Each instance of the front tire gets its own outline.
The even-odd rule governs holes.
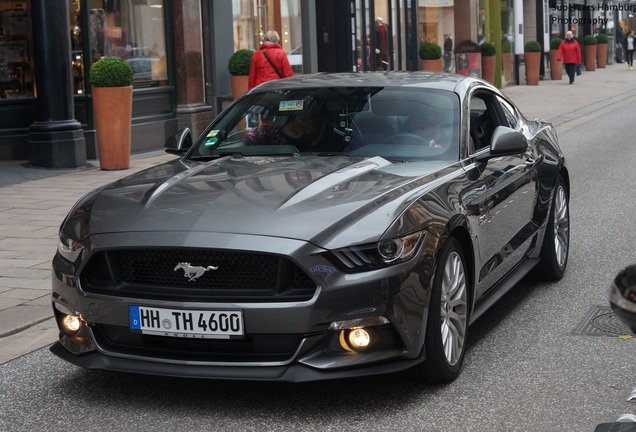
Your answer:
[[[566,269],[569,252],[569,232],[570,228],[569,209],[569,197],[563,180],[560,175],[556,181],[554,196],[543,242],[540,257],[540,261],[536,268],[536,274],[542,278],[548,280],[558,280],[562,278]]]
[[[461,370],[465,353],[469,312],[469,290],[464,253],[457,239],[451,237],[444,246],[436,269],[427,321],[425,348],[426,359],[419,371],[423,379],[431,383],[444,383],[452,381],[458,377]]]

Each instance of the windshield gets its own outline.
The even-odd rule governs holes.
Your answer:
[[[246,156],[259,155],[292,155],[315,154],[327,156],[337,154],[364,157],[379,156],[392,161],[433,160],[457,161],[459,156],[459,101],[454,93],[440,90],[398,87],[320,87],[262,91],[247,95],[231,106],[203,135],[196,148],[189,154],[189,158],[205,158],[234,154]]]

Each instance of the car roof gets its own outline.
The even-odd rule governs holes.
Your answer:
[[[485,81],[461,75],[423,71],[406,72],[402,71],[389,72],[357,72],[335,73],[321,73],[300,75],[280,80],[269,81],[258,86],[258,90],[290,89],[314,87],[367,87],[372,86],[411,87],[432,88],[462,93],[457,88],[461,87],[465,89],[476,83],[488,85]]]

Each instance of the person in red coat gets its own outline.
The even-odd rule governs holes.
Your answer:
[[[274,30],[270,30],[265,33],[264,40],[259,49],[253,55],[251,60],[248,84],[248,90],[264,82],[293,76],[293,72],[286,54],[282,47],[278,44],[280,37],[278,33]]]
[[[573,36],[573,32],[569,31],[566,34],[559,47],[557,58],[560,62],[562,59],[569,79],[569,84],[573,84],[577,65],[581,63],[581,52],[579,44]]]

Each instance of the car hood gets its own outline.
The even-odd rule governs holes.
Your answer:
[[[409,203],[414,188],[425,187],[433,174],[450,165],[443,162],[392,163],[380,157],[370,158],[299,156],[293,157],[227,157],[209,162],[176,160],[140,172],[111,184],[97,195],[91,206],[90,234],[154,231],[208,232],[282,237],[310,241],[317,245],[324,245],[350,228],[356,234],[343,241],[358,243],[377,240]]]

